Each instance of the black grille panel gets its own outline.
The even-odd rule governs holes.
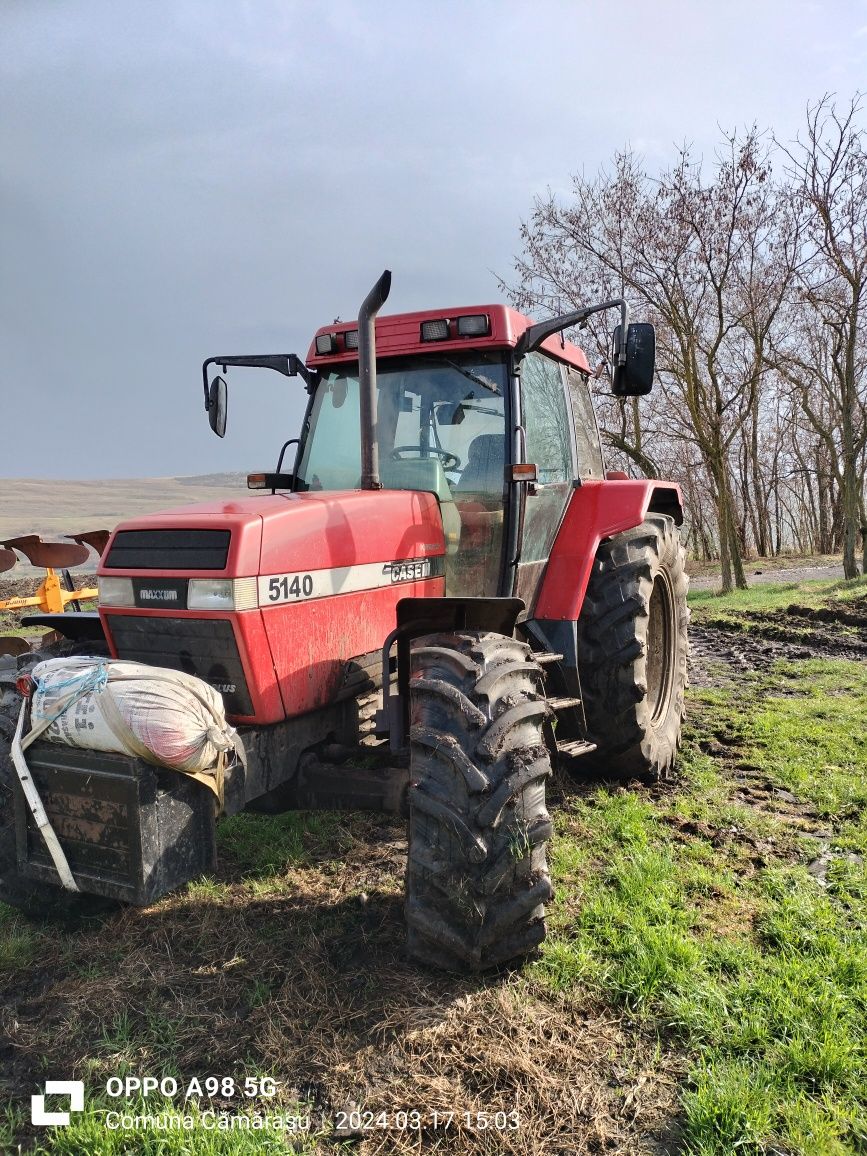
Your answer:
[[[230,530],[165,530],[120,530],[116,535],[103,565],[107,568],[126,569],[183,570],[222,570],[226,567],[230,538]]]
[[[182,671],[203,679],[222,694],[227,712],[232,715],[249,716],[254,713],[231,622],[224,619],[206,619],[132,616],[112,613],[106,615],[109,630],[119,658]]]

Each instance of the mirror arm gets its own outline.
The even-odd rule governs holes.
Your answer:
[[[312,391],[319,379],[317,371],[310,371],[296,354],[282,354],[272,355],[217,356],[209,358],[203,363],[202,370],[206,412],[209,407],[207,372],[210,365],[221,365],[225,374],[227,366],[241,366],[272,369],[288,377],[300,376],[305,383],[308,393]]]
[[[621,318],[619,347],[616,351],[617,365],[622,367],[626,365],[627,357],[628,325],[628,307],[625,300],[621,299],[620,303],[621,309]]]
[[[204,393],[205,410],[208,412],[210,408],[209,387],[207,376],[207,369],[214,359],[208,359],[203,363],[202,370]]]
[[[543,321],[529,327],[519,340],[515,348],[515,357],[516,363],[529,353],[536,349],[550,336],[564,329],[576,326],[582,329],[589,317],[598,312],[617,307],[621,309],[621,336],[619,348],[616,352],[617,364],[623,366],[626,360],[626,335],[628,320],[628,307],[624,298],[615,299]]]
[[[305,383],[308,393],[312,393],[319,381],[321,376],[318,370],[309,370],[302,360],[295,354],[288,355],[289,376],[300,376]]]

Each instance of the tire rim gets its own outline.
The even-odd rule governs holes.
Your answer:
[[[651,725],[657,725],[667,714],[673,682],[674,601],[670,584],[666,573],[660,572],[655,578],[649,605],[649,617],[647,631],[646,660],[647,698],[651,713]]]

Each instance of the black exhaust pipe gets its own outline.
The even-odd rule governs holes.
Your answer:
[[[391,272],[386,269],[360,306],[358,318],[358,337],[361,441],[361,488],[377,490],[382,488],[379,471],[378,446],[376,440],[376,423],[377,419],[376,384],[375,317],[389,295],[391,282]]]

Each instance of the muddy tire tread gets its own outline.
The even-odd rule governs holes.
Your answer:
[[[551,772],[550,756],[541,730],[548,715],[542,671],[523,642],[495,634],[470,631],[424,638],[413,651],[410,818],[406,908],[409,954],[421,963],[454,972],[478,972],[530,954],[545,937],[544,906],[553,896],[546,858],[551,824],[545,805],[545,781]]]
[[[615,779],[638,778],[652,782],[668,776],[674,766],[680,742],[687,674],[689,612],[686,599],[688,583],[684,565],[684,552],[674,520],[668,515],[650,513],[644,523],[603,543],[598,550],[578,624],[579,671],[589,740],[597,744],[597,751],[588,757],[585,766]],[[671,590],[674,620],[670,699],[665,715],[653,722],[647,698],[646,659],[650,600],[655,578],[664,571]]]

